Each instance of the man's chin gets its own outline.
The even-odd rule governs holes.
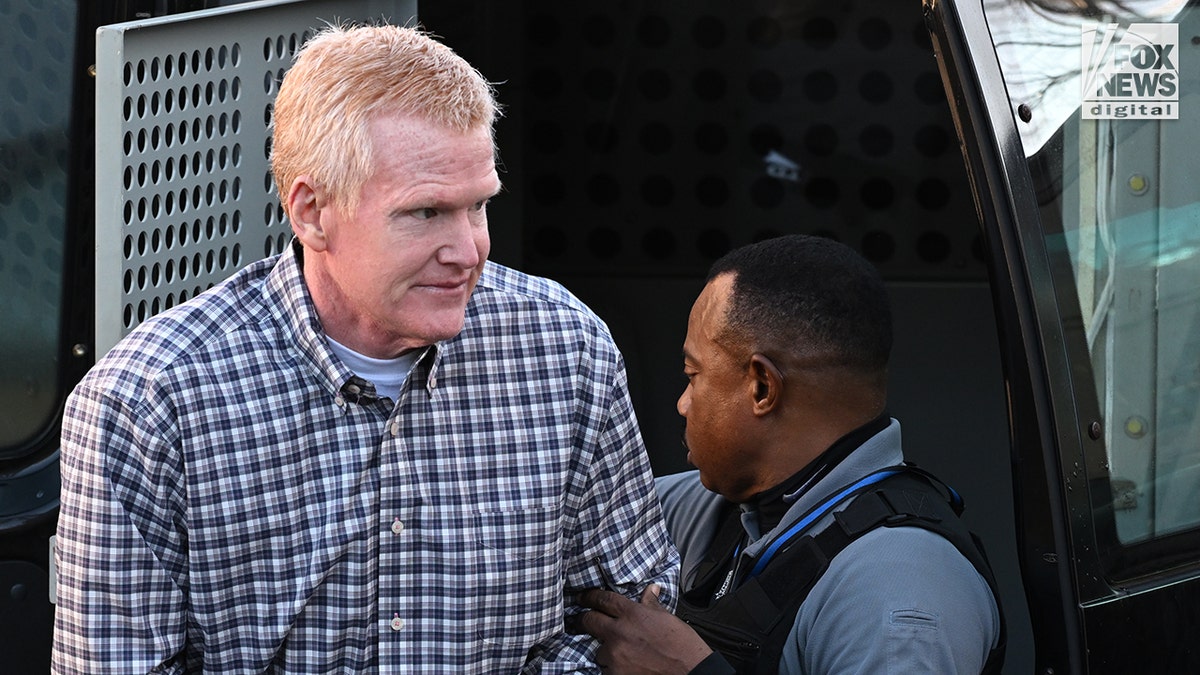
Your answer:
[[[430,343],[451,339],[461,333],[465,323],[465,307],[424,307],[413,311],[422,312],[425,319],[423,326],[417,326],[423,339]]]
[[[440,322],[418,327],[410,327],[406,330],[396,330],[396,340],[392,343],[406,351],[423,348],[436,343],[452,339],[458,336],[464,327],[462,322]]]

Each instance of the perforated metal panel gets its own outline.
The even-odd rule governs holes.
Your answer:
[[[380,21],[405,24],[417,13],[415,0],[323,1],[262,2],[103,27],[97,32],[96,285],[96,351],[100,355],[147,317],[193,297],[252,261],[280,251],[291,238],[268,168],[270,108],[279,83],[299,46],[321,25],[343,21]]]
[[[699,0],[685,3],[566,3],[532,0],[524,3],[527,61],[525,135],[531,146],[526,155],[526,260],[528,268],[556,277],[582,275],[696,276],[729,248],[774,235],[795,232],[826,234],[856,247],[893,279],[985,279],[977,242],[977,221],[918,2],[803,2]]]

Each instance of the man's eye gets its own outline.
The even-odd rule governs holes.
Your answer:
[[[483,210],[488,203],[489,200],[482,200],[475,203],[472,207],[472,211],[479,211]]]
[[[423,220],[431,219],[437,216],[438,212],[435,208],[420,208],[413,211],[413,215],[417,218]]]

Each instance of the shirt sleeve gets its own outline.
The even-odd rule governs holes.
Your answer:
[[[802,604],[781,660],[780,673],[900,672],[979,673],[999,635],[999,612],[986,582],[949,541],[934,533],[914,527],[880,528],[861,537],[838,555]]]
[[[61,475],[61,508],[56,540],[57,598],[52,661],[53,672],[63,674],[85,673],[182,672],[182,652],[185,640],[184,594],[181,590],[184,540],[178,529],[155,514],[170,512],[170,505],[179,503],[177,479],[183,474],[161,460],[176,454],[150,430],[152,414],[125,404],[95,388],[80,385],[68,400],[62,424]]]
[[[594,442],[583,444],[590,463],[585,469],[586,480],[576,495],[568,495],[568,503],[575,504],[574,526],[568,530],[564,546],[564,607],[568,617],[583,611],[577,596],[588,588],[607,588],[636,600],[650,583],[660,585],[660,602],[673,611],[677,603],[679,558],[666,532],[649,462],[628,393],[623,368],[618,368],[616,377],[605,397],[610,403],[601,413]],[[600,672],[592,660],[597,644],[592,638],[561,633],[545,644],[537,646],[523,673]]]

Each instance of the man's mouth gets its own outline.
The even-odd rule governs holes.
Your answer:
[[[450,293],[462,291],[469,287],[470,280],[468,279],[440,281],[419,284],[415,287],[434,292],[439,292]]]

